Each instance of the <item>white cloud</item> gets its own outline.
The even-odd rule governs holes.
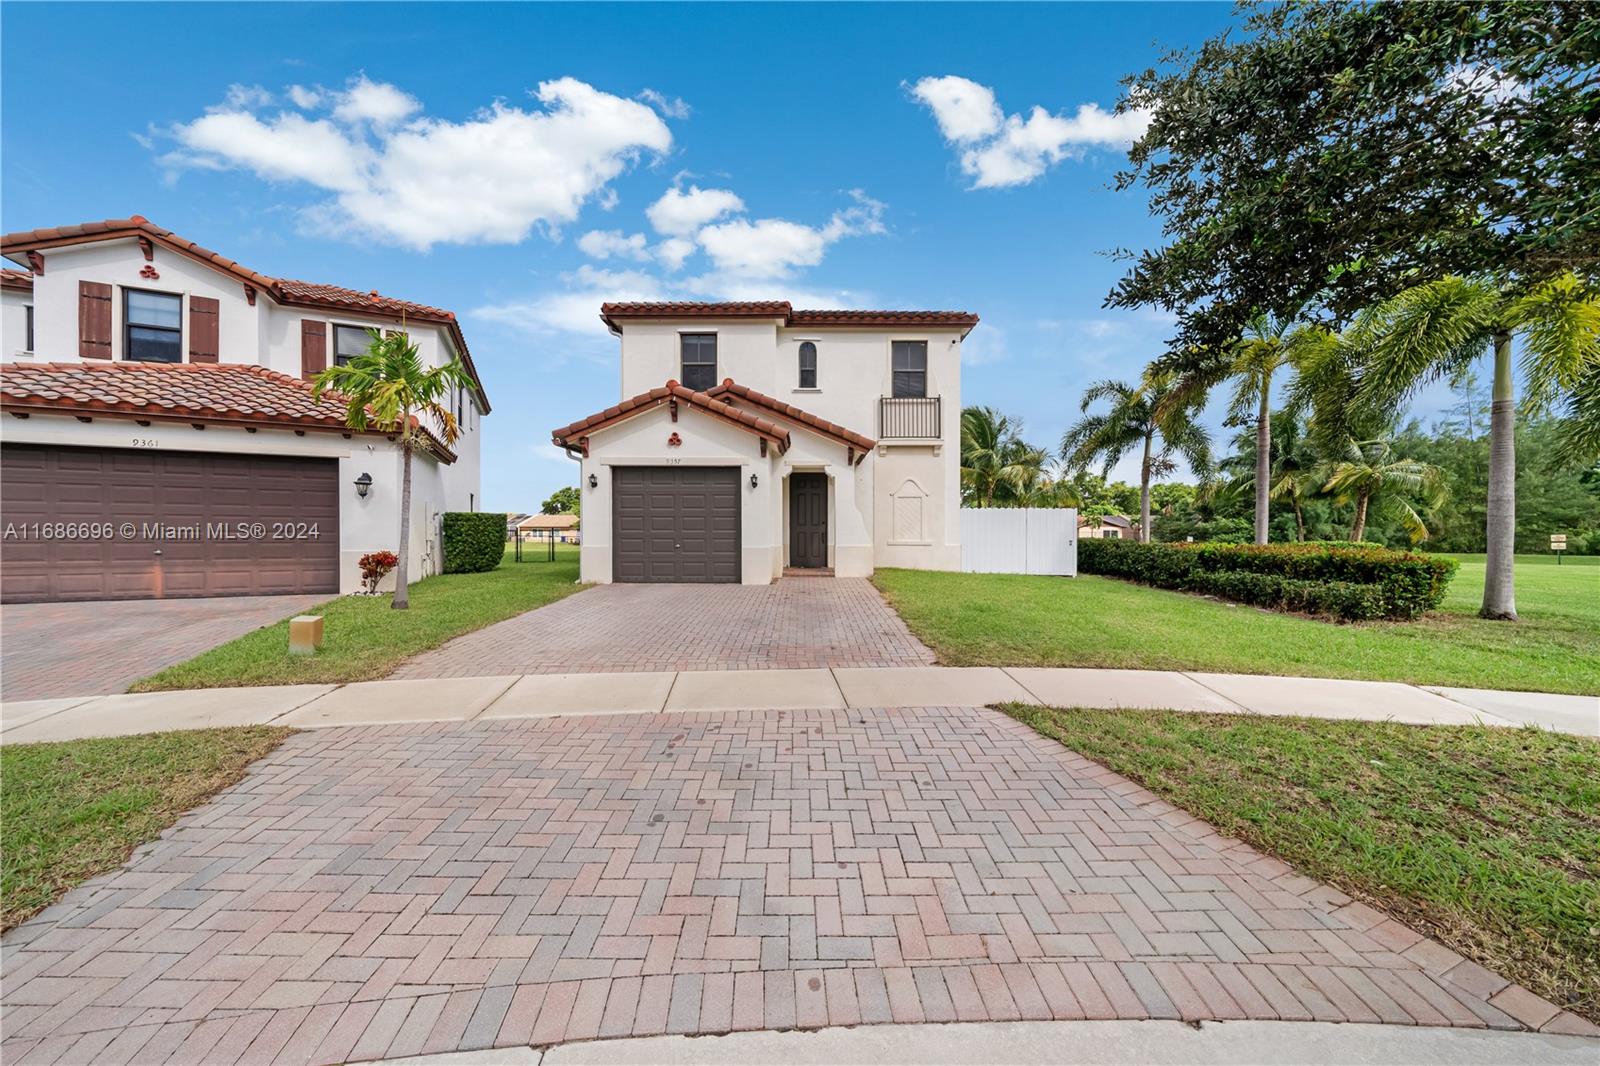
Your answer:
[[[972,179],[972,188],[997,188],[1029,184],[1061,160],[1081,156],[1088,147],[1126,147],[1144,133],[1150,118],[1148,111],[1107,112],[1094,103],[1081,105],[1073,116],[1052,113],[1035,105],[1024,119],[1020,114],[1004,115],[990,88],[957,76],[925,77],[909,88],[912,96],[931,110],[946,141],[960,150],[959,159],[962,171]]]
[[[273,102],[273,95],[262,86],[254,85],[249,86],[236,83],[229,86],[223,107],[232,109],[268,106]]]
[[[363,74],[352,82],[348,89],[338,95],[332,116],[343,122],[353,124],[365,121],[379,127],[388,127],[400,122],[422,109],[421,101],[391,84],[373,82]]]
[[[588,231],[577,240],[577,247],[587,256],[597,259],[605,259],[613,257],[631,259],[639,261],[650,261],[651,255],[646,236],[641,232],[625,236],[620,230]]]
[[[319,87],[311,87],[295,84],[289,86],[285,91],[287,96],[294,106],[302,110],[310,110],[321,106],[327,94]]]
[[[670,97],[651,88],[646,88],[638,94],[637,98],[649,104],[666,117],[680,120],[689,118],[692,110],[690,106],[682,98]]]
[[[669,271],[675,271],[682,268],[687,259],[698,249],[694,240],[688,238],[672,237],[659,242],[655,250],[656,256]]]
[[[605,336],[605,328],[599,320],[600,306],[607,301],[647,301],[665,299],[665,291],[657,278],[641,271],[610,271],[585,265],[561,278],[567,288],[525,299],[485,306],[471,311],[472,317],[538,336],[560,333],[588,334],[596,338]]]
[[[932,110],[945,139],[955,143],[963,143],[985,139],[1000,130],[1004,117],[993,90],[963,77],[949,75],[941,77],[925,77],[910,88],[911,94]]]
[[[819,228],[776,218],[754,220],[736,219],[702,228],[698,239],[719,270],[730,275],[763,278],[788,276],[796,269],[819,264],[827,247],[844,237],[885,232],[881,220],[885,205],[854,189],[855,205],[834,214],[827,224]]]
[[[334,106],[331,117],[314,118],[293,109],[262,116],[249,107],[229,105],[169,130],[178,147],[162,158],[171,168],[247,169],[270,181],[303,181],[335,196],[304,211],[304,222],[320,230],[425,249],[436,243],[518,243],[537,226],[552,228],[574,221],[585,203],[606,193],[609,184],[643,153],[662,154],[672,146],[672,133],[656,113],[642,103],[608,94],[571,77],[541,83],[533,94],[542,108],[527,111],[498,101],[462,122],[419,115],[417,100],[396,87],[361,77],[342,93],[302,95],[301,100]]]
[[[720,189],[702,189],[692,184],[687,192],[676,186],[669,189],[647,209],[646,214],[654,229],[660,234],[676,237],[689,237],[703,226],[725,215],[743,211],[745,206],[741,198],[731,191]]]

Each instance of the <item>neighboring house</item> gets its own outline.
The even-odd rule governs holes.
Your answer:
[[[878,566],[959,570],[960,345],[979,319],[970,313],[938,311],[806,311],[775,301],[728,303],[619,303],[603,305],[601,318],[621,340],[621,402],[554,431],[554,442],[580,461],[584,512],[591,520],[582,541],[581,576],[583,581],[769,583],[791,568],[862,577]]]
[[[7,602],[355,591],[361,584],[358,559],[368,551],[398,548],[401,457],[392,438],[380,432],[350,433],[336,399],[313,400],[309,377],[368,348],[367,328],[405,329],[432,366],[460,357],[475,383],[449,396],[462,432],[450,448],[434,433],[413,464],[411,573],[415,579],[439,570],[439,514],[478,509],[481,422],[490,405],[452,312],[360,291],[265,276],[136,217],[4,235],[0,254],[29,270],[6,270],[0,281],[0,423],[0,522],[6,534],[0,559],[0,598]]]
[[[506,535],[508,540],[513,536],[516,531],[518,525],[521,521],[530,516],[526,513],[507,513],[506,518]]]
[[[573,514],[536,514],[527,516],[518,523],[518,530],[525,534],[531,534],[541,538],[548,538],[553,534],[557,540],[563,543],[577,543],[579,538],[580,516]]]
[[[1079,539],[1092,538],[1115,539],[1137,539],[1139,523],[1121,515],[1106,515],[1098,518],[1086,516],[1080,520],[1078,532]]]

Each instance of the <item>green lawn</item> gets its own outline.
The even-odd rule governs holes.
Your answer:
[[[324,646],[314,657],[291,656],[287,650],[287,620],[257,630],[137,682],[131,691],[306,683],[339,683],[384,678],[407,658],[463,634],[554,601],[578,590],[578,548],[559,546],[556,562],[545,561],[545,547],[533,551],[524,546],[525,562],[516,564],[509,553],[496,570],[482,573],[438,575],[412,585],[409,610],[392,611],[389,597],[344,596],[311,610],[324,617]]]
[[[912,629],[946,665],[1087,666],[1341,677],[1490,688],[1600,694],[1600,557],[1572,558],[1558,568],[1550,555],[1517,557],[1518,623],[1489,622],[1475,617],[1484,581],[1483,556],[1455,556],[1462,561],[1442,609],[1418,621],[1336,624],[1093,576],[1066,578],[879,569],[874,581]]]
[[[0,927],[11,928],[47,906],[74,885],[122,864],[136,846],[158,835],[186,811],[239,780],[249,764],[274,749],[292,730],[262,726],[163,733],[51,743],[8,745],[0,749],[0,819],[4,828],[0,865]]]
[[[1217,827],[1358,898],[1375,905],[1469,958],[1590,1020],[1600,1020],[1600,741],[1551,732],[1480,727],[1423,727],[1378,723],[1133,711],[1063,710],[1011,705],[1004,710],[1064,745],[1115,770]]]

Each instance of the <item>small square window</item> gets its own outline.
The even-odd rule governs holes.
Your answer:
[[[682,334],[680,338],[681,348],[681,366],[680,383],[694,391],[703,392],[717,385],[717,334]]]
[[[346,365],[355,357],[367,354],[373,341],[366,328],[346,325],[333,325],[335,365]]]
[[[180,295],[128,289],[124,291],[125,356],[126,360],[171,363],[182,362],[182,299]]]

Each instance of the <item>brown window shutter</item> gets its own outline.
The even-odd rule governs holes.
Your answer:
[[[327,368],[326,324],[322,321],[303,319],[301,332],[302,340],[302,377],[308,379]]]
[[[190,296],[189,303],[190,345],[189,357],[191,362],[216,364],[219,360],[219,301],[214,298]]]
[[[80,281],[79,285],[80,297],[79,305],[80,357],[86,359],[112,359],[112,286],[108,284]]]

